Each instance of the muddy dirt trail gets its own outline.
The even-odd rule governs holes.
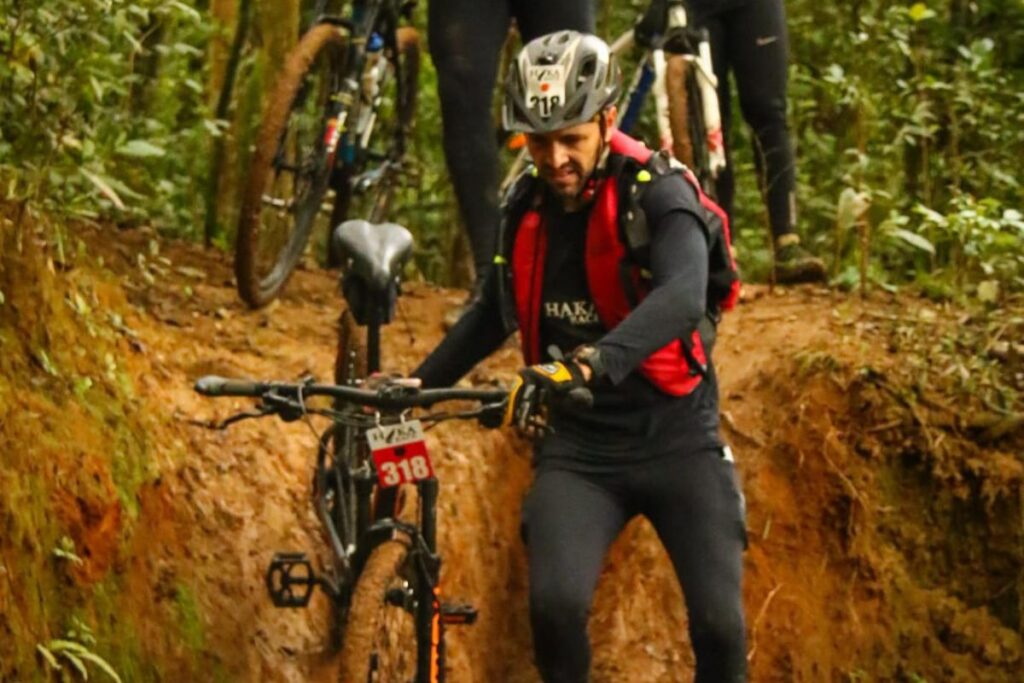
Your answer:
[[[747,288],[744,302],[722,324],[716,355],[722,385],[724,434],[735,451],[748,502],[749,547],[745,588],[752,681],[1021,680],[1022,461],[1016,443],[974,444],[953,428],[931,427],[917,409],[895,400],[888,372],[901,362],[885,342],[907,303],[886,298],[864,304],[823,290]],[[196,424],[246,408],[246,401],[202,399],[191,391],[192,382],[203,374],[265,378],[330,377],[340,299],[331,274],[299,271],[280,301],[262,311],[246,311],[233,290],[227,257],[179,243],[160,243],[144,269],[136,255],[153,251],[151,234],[136,230],[111,237],[97,231],[83,236],[120,279],[131,307],[124,323],[135,332],[135,383],[151,408],[168,415],[159,437],[168,444],[158,480],[144,490],[130,558],[120,567],[141,611],[157,610],[168,586],[190,586],[205,635],[204,659],[219,680],[333,682],[335,658],[326,647],[328,607],[319,596],[308,610],[277,610],[262,585],[266,563],[276,550],[302,550],[323,561],[323,544],[308,500],[315,437],[307,425],[255,420],[218,433]],[[530,482],[529,445],[513,435],[458,423],[431,432],[435,464],[442,486],[439,520],[445,594],[472,601],[481,611],[477,625],[449,632],[451,682],[538,682],[531,663],[523,551],[518,535],[520,501]],[[692,672],[681,595],[651,528],[637,520],[611,551],[591,621],[596,683],[684,681]],[[386,330],[386,370],[408,371],[441,338],[443,314],[465,295],[424,284],[407,284],[398,321]],[[507,346],[471,376],[470,381],[509,380],[520,360],[517,351]],[[181,670],[179,680],[196,680],[196,672]]]

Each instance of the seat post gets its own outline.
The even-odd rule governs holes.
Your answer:
[[[380,371],[381,367],[380,331],[382,326],[381,319],[382,309],[379,292],[373,295],[373,301],[369,308],[369,314],[367,322],[367,371],[368,375]]]

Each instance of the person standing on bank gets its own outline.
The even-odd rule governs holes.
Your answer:
[[[544,402],[546,428],[534,451],[535,479],[523,507],[523,531],[529,563],[529,602],[536,664],[546,683],[587,682],[591,655],[586,622],[605,552],[632,516],[643,515],[651,521],[670,557],[685,596],[698,683],[745,681],[745,634],[741,590],[742,554],[746,541],[744,508],[731,454],[719,437],[718,387],[711,354],[716,316],[735,302],[738,290],[723,212],[700,192],[696,179],[682,167],[613,128],[620,74],[605,43],[592,35],[563,30],[528,42],[517,56],[506,87],[503,117],[507,129],[525,132],[534,167],[520,178],[505,201],[497,254],[480,296],[414,373],[427,388],[452,385],[519,328],[526,362],[512,390],[504,423],[526,426]],[[593,394],[590,406],[567,400],[583,386]]]
[[[716,181],[717,202],[732,216],[735,182],[731,157],[731,124],[732,116],[730,74],[735,79],[741,113],[753,132],[754,155],[760,186],[765,203],[774,244],[776,277],[780,283],[823,282],[827,276],[824,263],[804,249],[796,229],[795,178],[795,156],[787,120],[788,34],[783,0],[685,0],[691,24],[708,29],[714,71],[717,77],[722,127],[729,162]],[[652,0],[650,10],[636,28],[642,39],[658,31],[668,0]]]

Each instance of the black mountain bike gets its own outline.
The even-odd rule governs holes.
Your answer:
[[[471,606],[441,603],[438,588],[441,561],[436,546],[436,506],[439,490],[423,435],[424,426],[450,419],[478,419],[494,427],[505,410],[507,391],[499,389],[419,389],[405,381],[392,379],[374,391],[353,386],[380,365],[380,327],[392,319],[399,291],[399,277],[412,249],[412,238],[406,229],[394,224],[372,225],[364,221],[349,221],[338,227],[333,240],[338,256],[346,264],[343,289],[349,307],[342,316],[335,384],[258,382],[210,377],[199,379],[195,389],[206,396],[248,396],[260,399],[257,409],[230,417],[220,427],[248,418],[275,416],[287,421],[318,414],[332,419],[320,437],[314,471],[312,501],[331,552],[331,566],[316,572],[304,553],[276,553],[267,569],[266,584],[275,606],[306,607],[317,585],[329,595],[335,607],[336,636],[342,641],[340,683],[439,683],[444,680],[444,629],[447,625],[473,623],[477,614]],[[445,401],[463,401],[455,411],[411,414],[414,409],[428,410]],[[328,397],[333,403],[319,404],[316,397]]]
[[[314,10],[315,21],[290,54],[267,101],[243,193],[236,238],[235,270],[239,295],[252,308],[271,302],[281,291],[305,251],[311,235],[320,224],[326,241],[332,229],[349,216],[376,221],[385,220],[394,191],[408,171],[407,150],[415,111],[420,50],[418,32],[400,24],[410,16],[416,0],[352,0],[346,14],[325,13],[332,1],[319,0]]]
[[[472,623],[477,615],[471,606],[440,603],[438,587],[441,560],[436,547],[436,505],[439,489],[424,440],[423,426],[451,419],[477,419],[489,414],[494,418],[504,409],[505,390],[450,389],[424,390],[396,383],[377,390],[308,383],[256,382],[205,376],[196,383],[196,391],[208,396],[247,396],[261,399],[257,410],[229,417],[225,425],[250,417],[276,416],[287,421],[314,415],[329,416],[333,422],[320,438],[315,475],[314,504],[333,551],[334,566],[318,574],[304,553],[276,553],[268,568],[265,582],[277,607],[306,607],[317,585],[341,606],[340,616],[347,617],[339,682],[378,681],[437,683],[444,679],[444,625]],[[384,502],[379,494],[407,484],[415,486],[415,505]],[[414,408],[429,408],[446,401],[476,402],[476,407],[450,412],[427,412],[412,418],[407,413]],[[316,405],[316,397],[332,397],[335,407]],[[332,449],[332,441],[342,438],[343,448]]]

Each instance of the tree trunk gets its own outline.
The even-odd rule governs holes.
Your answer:
[[[238,11],[238,20],[234,38],[223,69],[223,77],[214,115],[218,121],[225,121],[228,116],[242,51],[248,36],[251,17],[252,0],[240,0]],[[208,248],[220,233],[218,217],[219,213],[220,179],[223,173],[227,139],[226,133],[214,138],[205,200],[206,210],[204,229],[204,243]],[[216,78],[216,68],[213,77]]]
[[[265,72],[268,77],[265,81],[264,92],[268,92],[273,85],[273,81],[284,62],[288,53],[298,40],[299,32],[300,4],[299,0],[276,0],[272,2],[260,3],[258,23],[263,53],[267,68]]]
[[[240,21],[239,16],[239,0],[211,0],[210,14],[217,26],[222,28],[213,35],[210,41],[209,64],[209,99],[211,103],[216,102],[222,91],[229,57],[233,43],[232,34],[228,31],[229,27],[236,27],[235,38],[238,34],[237,28]]]

